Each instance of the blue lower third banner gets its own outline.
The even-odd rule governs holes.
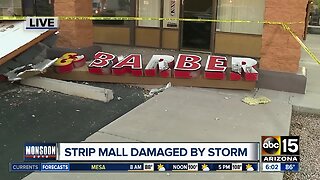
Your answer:
[[[219,171],[230,172],[255,172],[259,171],[259,163],[156,163],[154,164],[155,170],[155,171],[164,172],[164,171],[185,172],[195,171],[204,172],[210,172],[214,171],[221,172]]]
[[[81,171],[109,171],[138,172],[195,172],[217,172],[221,171],[230,172],[259,172],[259,163],[58,163],[54,162],[52,163],[11,163],[9,168],[11,172],[33,172],[37,171],[44,172],[58,172]]]

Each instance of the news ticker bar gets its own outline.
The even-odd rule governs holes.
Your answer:
[[[195,172],[216,172],[220,171],[231,172],[259,172],[259,163],[11,163],[9,168],[11,172],[34,172],[38,171],[43,172],[59,172],[82,171],[109,171],[138,172]]]
[[[75,171],[80,172],[122,172],[298,172],[300,167],[298,163],[261,163],[263,164],[255,163],[10,163],[9,168],[10,172],[71,172]]]

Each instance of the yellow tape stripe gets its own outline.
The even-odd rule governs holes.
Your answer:
[[[313,60],[319,64],[320,64],[320,61],[315,55],[300,39],[290,28],[288,25],[295,24],[302,24],[306,22],[287,22],[265,21],[261,21],[239,20],[225,20],[205,19],[177,18],[168,18],[146,17],[104,17],[76,16],[58,16],[59,20],[98,20],[102,21],[111,20],[126,20],[130,21],[135,20],[133,21],[151,20],[172,21],[179,21],[200,22],[205,22],[226,23],[253,23],[264,24],[281,25],[284,27],[283,28],[290,32],[290,33],[297,41]],[[23,16],[0,16],[0,20],[26,20],[27,17]],[[39,17],[41,16],[36,16]]]
[[[284,29],[286,29],[297,41],[301,46],[308,54],[316,63],[320,64],[320,61],[315,55],[302,41],[292,30],[288,25],[283,23],[282,25]]]
[[[199,18],[201,19],[183,18],[168,18],[148,17],[100,17],[80,16],[58,16],[59,20],[93,20],[97,21],[114,20],[129,20],[127,21],[133,20],[137,21],[150,20],[172,21],[181,21],[202,22],[206,22],[227,23],[248,23],[269,24],[276,24],[280,25],[284,23],[289,24],[300,24],[305,22],[286,22],[266,21],[260,21],[240,20],[221,20],[209,19],[205,19]],[[0,16],[0,20],[26,20],[27,17],[23,16]],[[41,16],[36,16],[39,17]]]

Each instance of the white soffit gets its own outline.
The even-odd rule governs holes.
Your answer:
[[[24,27],[24,21],[5,21],[1,22],[0,20],[0,59],[13,52],[17,49],[29,43],[33,40],[40,36],[44,33],[48,31],[49,30],[25,30]]]

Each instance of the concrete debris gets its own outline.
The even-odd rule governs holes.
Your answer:
[[[145,95],[147,98],[150,98],[154,96],[155,95],[159,94],[159,93],[164,91],[169,88],[172,87],[171,82],[169,82],[166,86],[159,88],[155,88],[150,90],[149,94]]]
[[[260,104],[267,104],[271,102],[272,101],[268,98],[264,96],[262,96],[255,98],[246,96],[246,97],[243,98],[242,101],[243,102],[251,106],[254,106]]]
[[[48,59],[45,60],[35,65],[31,64],[29,64],[24,66],[18,67],[9,72],[5,74],[4,74],[8,79],[8,81],[12,81],[12,82],[21,80],[26,78],[35,76],[39,74],[41,74],[45,72],[47,68],[54,64],[54,63],[57,59],[52,60]]]
[[[242,67],[238,64],[233,64],[232,67],[232,72],[235,72],[241,74],[241,69]]]
[[[64,94],[76,96],[94,100],[96,100],[104,102],[108,102],[112,100],[113,98],[113,91],[108,89],[97,87],[81,84],[80,84],[53,79],[41,77],[33,77],[22,80],[21,84],[33,87],[44,89],[48,92],[52,91],[59,92]]]

